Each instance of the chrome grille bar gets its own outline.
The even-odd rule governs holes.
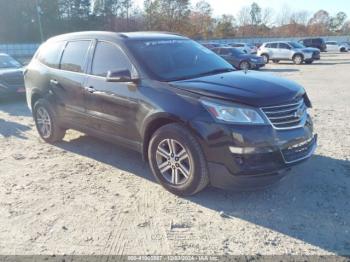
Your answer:
[[[301,99],[294,103],[287,104],[275,106],[271,106],[260,108],[265,115],[271,124],[275,129],[291,129],[300,127],[305,125],[307,117],[306,106],[304,100],[305,99]]]

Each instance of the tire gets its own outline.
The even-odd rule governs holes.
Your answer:
[[[49,103],[44,99],[40,99],[35,103],[33,111],[33,115],[37,130],[41,138],[46,142],[50,143],[54,143],[62,140],[65,136],[66,130],[59,126],[56,116]],[[45,129],[43,126],[43,122],[50,123],[50,128],[46,127]]]
[[[249,70],[251,67],[250,63],[247,61],[242,61],[241,63],[240,61],[239,68],[241,70]]]
[[[269,62],[269,56],[267,54],[264,54],[260,56],[264,58],[265,65],[266,64],[270,63]]]
[[[295,64],[299,65],[303,63],[303,56],[298,54],[296,55],[294,55],[293,60],[294,64]]]
[[[186,128],[179,124],[169,124],[162,127],[155,132],[152,137],[149,144],[148,151],[149,161],[151,169],[157,181],[166,189],[172,193],[181,196],[188,196],[193,195],[201,191],[208,185],[209,181],[208,171],[204,155],[200,145],[192,133]],[[183,160],[179,160],[186,155],[178,153],[185,151],[188,157]],[[163,172],[161,172],[161,167],[163,163]],[[175,150],[175,155],[170,154]],[[190,174],[185,178],[185,173]],[[176,149],[171,151],[171,147]],[[189,172],[184,172],[181,170],[186,170]]]
[[[311,64],[315,61],[311,60],[308,60],[304,62],[307,64]]]
[[[273,60],[272,59],[273,63],[277,64],[281,61],[279,60]]]

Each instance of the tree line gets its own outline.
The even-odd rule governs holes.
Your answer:
[[[54,35],[70,32],[87,30],[132,31],[140,31],[144,30],[176,32],[197,39],[225,38],[259,36],[305,36],[338,35],[350,34],[350,22],[344,12],[339,12],[333,16],[325,10],[320,10],[311,15],[308,11],[295,11],[286,6],[277,11],[271,8],[262,8],[256,3],[241,8],[237,14],[224,14],[219,17],[213,16],[213,10],[209,3],[203,0],[191,5],[191,0],[145,0],[142,7],[136,6],[134,0],[4,0],[0,0],[0,43],[38,42]]]

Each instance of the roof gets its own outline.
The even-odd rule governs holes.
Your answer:
[[[186,37],[173,33],[163,32],[124,32],[126,33],[103,31],[81,31],[83,32],[78,32],[65,34],[53,37],[47,41],[53,41],[77,39],[92,38],[115,39],[120,39],[118,40],[127,39],[135,39],[139,40],[146,39],[187,39]]]

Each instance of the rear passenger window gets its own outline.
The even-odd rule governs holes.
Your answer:
[[[113,44],[105,42],[98,42],[95,52],[92,68],[92,74],[98,76],[106,77],[109,70],[110,71],[114,71],[118,70],[127,69],[131,70],[132,68],[130,61],[122,51],[122,50]]]
[[[59,66],[59,62],[62,50],[65,43],[66,42],[56,42],[54,43],[48,43],[44,45],[42,51],[41,49],[39,53],[37,59],[46,66],[54,68],[58,68]]]
[[[277,48],[278,44],[276,43],[271,43],[270,46],[270,48]]]
[[[86,40],[82,41],[79,41],[69,42],[66,47],[63,54],[60,67],[63,70],[82,73],[84,71],[84,67],[89,46],[90,46],[91,41],[87,41]]]

